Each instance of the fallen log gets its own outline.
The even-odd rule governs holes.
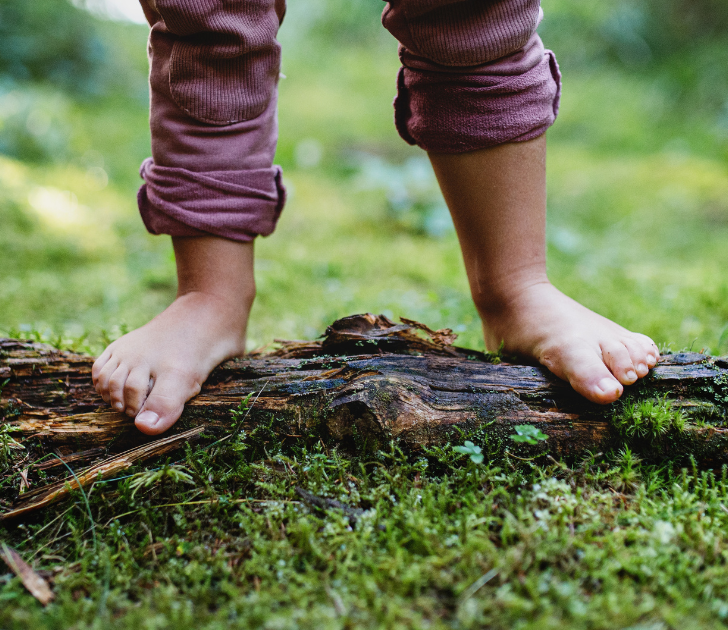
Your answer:
[[[118,475],[129,467],[170,452],[195,439],[220,440],[231,434],[233,413],[249,395],[246,417],[235,430],[261,434],[271,443],[293,440],[320,440],[351,452],[376,451],[394,440],[405,452],[417,453],[432,447],[474,441],[491,457],[504,454],[528,458],[547,453],[554,457],[575,458],[589,451],[605,451],[629,442],[648,457],[692,457],[708,466],[728,462],[728,360],[692,353],[668,355],[639,383],[627,389],[622,401],[606,407],[590,403],[543,367],[503,362],[500,357],[454,346],[455,335],[449,330],[434,331],[409,319],[397,324],[384,317],[367,314],[336,320],[321,340],[310,342],[281,342],[278,350],[226,362],[214,371],[198,396],[188,402],[181,420],[164,436],[152,438],[138,432],[130,418],[107,407],[93,389],[90,374],[93,358],[26,341],[0,339],[0,407],[4,444],[14,438],[25,450],[12,450],[14,459],[2,482],[5,510],[0,519],[18,517],[60,500],[74,490]],[[515,426],[533,425],[549,437],[536,445],[512,440]],[[21,477],[35,488],[18,495],[13,477]],[[53,469],[58,478],[45,477],[45,486],[37,474]]]

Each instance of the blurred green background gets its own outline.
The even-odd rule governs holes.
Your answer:
[[[545,19],[539,31],[547,46],[556,51],[564,77],[561,115],[549,134],[549,266],[553,283],[579,301],[624,325],[653,336],[663,346],[728,353],[728,4],[725,0],[543,0]],[[147,321],[170,302],[176,290],[170,239],[147,235],[136,212],[137,166],[148,155],[146,26],[121,19],[103,1],[0,0],[0,334],[41,335],[97,352],[107,340]],[[397,68],[396,43],[378,22],[383,3],[371,0],[292,0],[280,36],[284,49],[278,161],[284,168],[291,197],[275,235],[257,242],[258,296],[248,337],[251,348],[278,338],[313,338],[334,318],[366,310],[416,318],[434,327],[454,327],[463,345],[483,348],[478,319],[469,297],[456,239],[424,153],[401,142],[393,127],[391,106]]]

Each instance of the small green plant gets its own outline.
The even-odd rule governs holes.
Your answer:
[[[672,430],[682,433],[685,427],[685,417],[682,410],[673,408],[673,403],[664,396],[660,398],[644,400],[639,402],[631,401],[625,402],[624,406],[620,415],[616,414],[613,417],[613,425],[624,435],[628,437],[649,437],[656,438]]]
[[[532,425],[516,425],[514,428],[517,433],[510,436],[513,441],[525,443],[532,445],[536,445],[540,441],[544,441],[548,439],[548,436]]]
[[[137,491],[142,487],[147,488],[158,483],[164,484],[166,480],[176,484],[178,483],[195,484],[189,470],[180,465],[171,464],[165,464],[163,467],[155,471],[147,471],[134,475],[129,485],[133,490],[131,497],[134,498]]]
[[[245,442],[247,435],[243,428],[244,423],[249,413],[252,406],[250,400],[253,394],[252,392],[242,399],[238,407],[231,412],[232,420],[232,426],[233,430],[230,439],[229,447],[234,451],[241,452],[247,449]]]
[[[610,480],[610,484],[615,490],[624,492],[629,491],[633,491],[638,485],[641,478],[640,469],[641,459],[633,454],[629,447],[627,445],[619,451],[615,458],[617,466],[609,471],[614,473]]]
[[[243,398],[237,408],[231,411],[233,429],[238,430],[247,416],[252,405],[250,405],[250,400],[253,394],[252,392]]]
[[[14,439],[9,433],[19,430],[18,429],[7,424],[3,424],[0,427],[0,471],[4,474],[12,462],[12,451],[17,450],[24,450],[25,447]]]
[[[504,352],[505,342],[501,341],[500,345],[496,351],[491,351],[485,350],[484,353],[486,361],[492,364],[497,365],[503,362],[504,358]]]
[[[472,441],[466,440],[463,446],[457,446],[453,447],[453,450],[464,455],[469,455],[471,461],[476,464],[480,464],[484,461],[484,457],[482,453],[482,449],[474,444]]]

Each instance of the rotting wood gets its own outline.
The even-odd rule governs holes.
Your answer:
[[[95,481],[110,478],[123,472],[136,463],[145,461],[153,457],[157,457],[172,451],[189,442],[196,440],[204,430],[205,426],[199,426],[175,435],[169,435],[149,443],[108,458],[94,465],[84,468],[68,478],[23,494],[21,504],[15,508],[1,515],[0,518],[14,518],[23,515],[61,500],[80,487],[86,488]]]
[[[513,455],[530,456],[548,451],[552,456],[576,457],[588,450],[602,450],[619,445],[623,439],[610,420],[620,407],[592,405],[542,367],[489,362],[490,356],[454,346],[452,330],[434,331],[409,319],[398,325],[384,317],[367,314],[341,319],[330,326],[322,340],[310,342],[281,342],[278,350],[224,363],[213,372],[199,395],[187,403],[182,419],[169,433],[155,439],[140,434],[126,415],[110,410],[96,394],[89,378],[93,359],[34,343],[0,339],[0,384],[7,379],[0,403],[5,422],[19,433],[12,434],[39,455],[55,451],[84,467],[75,469],[82,486],[113,477],[132,466],[176,449],[205,432],[218,438],[230,432],[231,413],[249,393],[256,399],[243,427],[247,432],[268,423],[279,439],[320,438],[350,451],[375,450],[394,440],[409,453],[450,442],[459,443],[468,436],[508,448]],[[728,362],[692,353],[665,356],[649,376],[627,390],[626,395],[636,398],[669,397],[673,408],[680,408],[688,420],[685,431],[643,440],[642,450],[669,457],[691,454],[709,466],[728,460],[728,428],[724,427],[728,402]],[[0,518],[18,517],[62,499],[77,485],[72,476],[64,477],[49,485],[26,492]],[[534,424],[550,437],[538,446],[518,445],[508,439],[516,424]]]

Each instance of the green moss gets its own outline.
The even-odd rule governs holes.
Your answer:
[[[682,410],[674,407],[671,401],[666,396],[659,398],[641,400],[637,401],[627,400],[621,404],[621,410],[615,413],[612,418],[612,425],[625,437],[634,438],[657,438],[662,437],[669,433],[682,433],[685,429],[685,416]]]
[[[98,553],[91,546],[88,515],[83,504],[64,503],[25,523],[0,526],[0,536],[28,559],[40,570],[53,577],[57,600],[44,610],[10,573],[0,574],[0,625],[7,629],[72,627],[82,630],[96,628],[100,617],[117,629],[173,626],[182,630],[228,628],[550,628],[611,628],[653,623],[719,628],[728,612],[726,553],[728,485],[725,473],[644,465],[628,448],[607,457],[597,453],[571,467],[559,462],[541,466],[475,464],[447,447],[430,450],[425,458],[408,459],[393,445],[365,459],[350,459],[320,444],[308,448],[298,441],[272,456],[220,446],[209,452],[191,448],[178,464],[114,482],[98,483],[88,497],[98,539]],[[354,510],[315,507],[300,498],[296,487]],[[486,574],[492,577],[477,590],[470,588]],[[173,479],[166,472],[174,469],[183,473]]]

